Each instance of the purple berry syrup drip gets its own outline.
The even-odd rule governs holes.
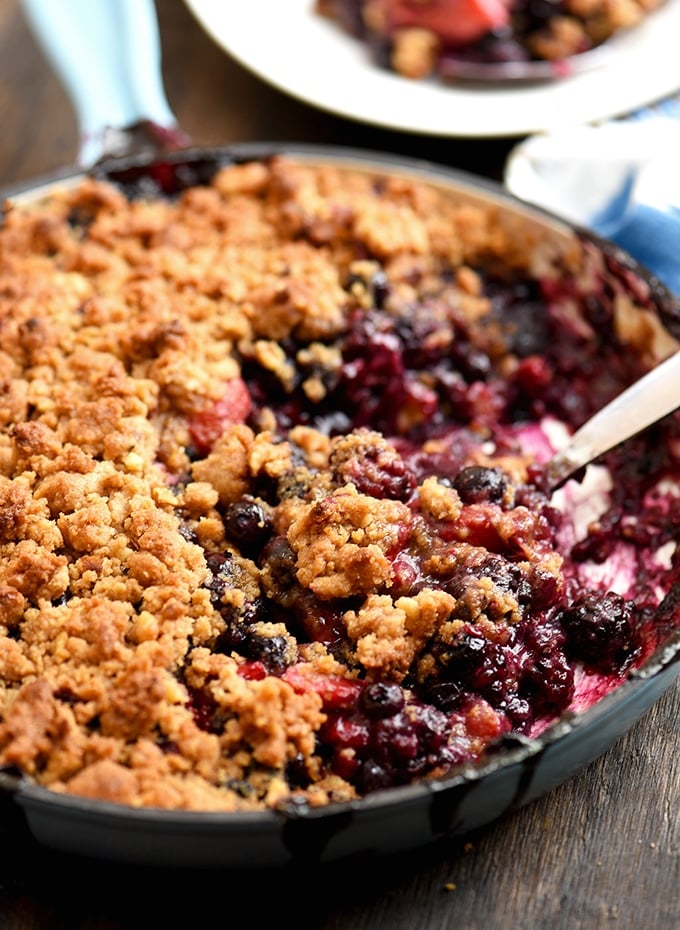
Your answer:
[[[515,486],[508,505],[508,477],[501,469],[470,464],[470,452],[491,441],[497,455],[516,452],[524,432],[548,415],[574,428],[640,373],[636,361],[611,338],[613,296],[606,290],[579,300],[595,338],[571,327],[560,315],[560,286],[485,281],[492,308],[486,325],[499,327],[517,363],[511,376],[501,376],[493,356],[452,307],[433,295],[420,305],[401,307],[389,302],[390,286],[382,273],[363,283],[372,300],[371,310],[355,309],[339,345],[343,361],[339,371],[299,370],[299,383],[285,396],[253,359],[242,359],[242,372],[254,405],[250,421],[255,428],[264,406],[274,413],[282,438],[295,424],[306,424],[335,437],[365,426],[390,438],[394,455],[367,455],[345,464],[341,479],[353,482],[360,493],[404,503],[414,511],[414,528],[391,554],[394,576],[392,596],[414,596],[425,588],[442,590],[463,602],[481,576],[487,581],[485,612],[497,626],[494,636],[482,634],[470,615],[452,643],[432,637],[432,675],[409,673],[400,681],[326,677],[312,685],[297,670],[297,644],[320,641],[342,663],[350,651],[342,614],[361,605],[361,597],[321,601],[296,578],[296,556],[285,537],[276,535],[267,511],[280,500],[281,487],[261,485],[222,513],[228,540],[274,580],[269,593],[235,607],[222,603],[223,591],[239,585],[238,566],[230,554],[208,556],[211,595],[227,626],[214,648],[241,657],[244,677],[281,676],[299,690],[314,686],[321,696],[327,720],[318,735],[318,752],[329,770],[354,784],[360,794],[448,771],[454,765],[479,758],[507,732],[534,735],[575,702],[580,679],[588,675],[600,683],[598,694],[615,686],[630,669],[645,659],[680,620],[680,562],[677,551],[663,564],[654,553],[678,541],[680,497],[658,493],[659,482],[676,469],[671,450],[680,443],[679,419],[671,416],[628,445],[624,456],[613,452],[605,458],[613,484],[607,508],[565,555],[566,589],[538,564],[528,571],[522,563],[523,544],[529,536],[534,547],[556,548],[568,517],[555,508],[544,487],[541,465],[531,466],[529,482]],[[453,525],[420,512],[416,488],[429,475],[457,491],[463,507]],[[629,590],[619,594],[588,580],[593,566],[601,566],[624,547],[632,573]],[[509,507],[522,508],[532,517],[504,537],[494,527]],[[325,400],[312,404],[300,386],[312,373],[324,379]],[[196,694],[195,716],[206,729],[220,728],[208,702]],[[284,623],[289,636],[260,636],[260,621]],[[451,547],[464,538],[474,546],[475,557],[451,559]],[[305,769],[291,762],[288,773],[291,785],[307,785]],[[515,604],[521,619],[510,624],[504,617],[508,602]],[[292,362],[301,346],[292,341],[282,345]],[[436,452],[423,448],[436,438]]]

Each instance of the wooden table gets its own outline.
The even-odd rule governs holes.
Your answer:
[[[538,802],[473,835],[427,850],[388,858],[359,869],[348,864],[296,873],[238,874],[199,870],[179,872],[80,860],[38,848],[5,800],[0,811],[0,929],[5,930],[116,930],[143,927],[149,930],[239,925],[244,928],[289,926],[319,930],[668,930],[680,929],[680,682],[653,707],[626,737],[586,770]],[[181,0],[157,0],[164,56],[163,69],[168,98],[181,125],[198,145],[255,140],[318,141],[419,156],[500,180],[506,154],[516,140],[437,140],[375,129],[317,111],[269,87],[228,58],[201,29]],[[49,68],[26,25],[17,0],[2,0],[0,7],[0,187],[37,177],[72,163],[77,155],[77,127],[69,99]]]

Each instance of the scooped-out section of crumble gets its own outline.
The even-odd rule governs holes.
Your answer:
[[[575,427],[677,345],[643,282],[586,243],[552,241],[543,228],[446,186],[379,168],[369,171],[276,157],[222,167],[211,180],[181,186],[167,198],[92,178],[33,205],[6,204],[0,241],[0,765],[55,791],[139,807],[224,811],[318,807],[453,772],[497,752],[505,734],[537,735],[567,710],[582,710],[615,687],[679,625],[680,421],[673,414],[550,495],[542,465]]]

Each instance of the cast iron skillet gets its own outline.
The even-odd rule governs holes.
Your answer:
[[[470,765],[436,781],[378,791],[358,801],[333,804],[315,811],[218,813],[138,809],[51,792],[9,771],[0,772],[0,789],[8,796],[35,839],[46,847],[114,861],[159,866],[251,868],[329,862],[359,855],[391,853],[422,846],[443,838],[463,835],[541,797],[598,757],[635,724],[680,675],[680,628],[617,688],[584,713],[566,713],[536,740],[513,736],[503,740],[492,757],[482,765]],[[148,142],[138,154],[100,160],[86,167],[91,174],[142,189],[150,184],[168,192],[209,178],[221,165],[285,153],[295,158],[407,174],[445,186],[476,203],[494,204],[536,226],[549,238],[599,252],[613,281],[639,300],[641,294],[674,340],[680,340],[680,302],[629,256],[611,244],[522,203],[491,182],[428,163],[371,152],[273,142],[205,149],[187,147],[168,109],[159,123],[157,110],[149,116],[128,110],[126,126],[134,124],[135,133],[113,133],[134,149],[141,131]],[[84,172],[76,169],[3,194],[19,202],[34,202],[59,185],[78,183]],[[141,0],[130,0],[128,29],[149,11]],[[98,127],[97,155],[105,154],[106,116]],[[158,152],[147,140],[167,142],[175,151]],[[63,18],[67,4],[46,4]],[[144,29],[150,42],[157,38],[147,19]],[[92,126],[82,152],[92,151]],[[41,3],[26,0],[28,14]]]

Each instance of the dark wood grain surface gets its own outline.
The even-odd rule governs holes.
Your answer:
[[[176,872],[82,860],[38,848],[6,799],[0,808],[0,930],[168,930],[226,926],[336,930],[675,930],[680,930],[680,683],[673,686],[625,737],[583,772],[541,800],[470,836],[428,849],[376,861],[300,871],[246,874],[198,870]],[[244,70],[212,42],[180,0],[157,0],[167,95],[180,124],[198,145],[265,140],[320,141],[422,157],[499,180],[512,140],[431,139],[375,129],[323,113],[287,97]],[[0,187],[39,177],[74,162],[79,140],[71,103],[41,54],[23,18],[18,0],[0,0]]]

